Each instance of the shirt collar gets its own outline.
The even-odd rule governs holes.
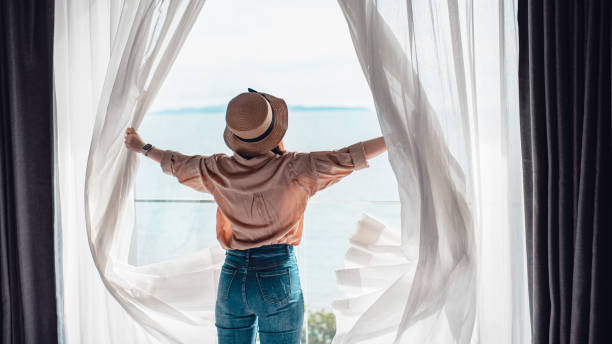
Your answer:
[[[255,164],[262,161],[267,160],[275,156],[277,154],[271,151],[268,151],[264,153],[250,158],[249,159],[245,158],[239,154],[235,153],[232,156],[233,159],[247,165],[251,164]]]

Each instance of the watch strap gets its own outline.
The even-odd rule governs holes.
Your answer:
[[[147,153],[154,147],[149,143],[148,143],[144,145],[141,149],[144,155],[147,156]]]

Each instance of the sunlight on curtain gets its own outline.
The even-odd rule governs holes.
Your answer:
[[[394,2],[363,0],[338,0],[348,24],[357,54],[373,95],[381,128],[388,147],[389,159],[397,178],[402,206],[402,233],[395,237],[383,224],[364,215],[352,239],[353,246],[345,255],[345,268],[337,271],[337,281],[347,295],[333,304],[338,323],[335,343],[530,343],[523,220],[517,80],[517,35],[515,2],[511,0],[497,2],[447,1]]]
[[[215,247],[158,264],[135,267],[127,263],[133,224],[133,181],[139,159],[135,153],[127,151],[122,140],[125,128],[132,126],[137,128],[166,75],[203,4],[204,0],[176,1],[149,0],[135,1],[96,1],[90,2],[62,0],[56,2],[56,20],[54,50],[54,65],[57,117],[58,178],[61,209],[65,325],[67,343],[178,343],[195,342],[206,336],[217,336],[211,322],[219,270],[224,251]]]

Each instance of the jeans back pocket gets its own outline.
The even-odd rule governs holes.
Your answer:
[[[256,277],[262,297],[265,301],[277,304],[284,304],[290,299],[292,290],[291,285],[290,269],[286,267],[280,269],[276,269],[272,271],[260,271],[256,272]]]
[[[228,298],[230,289],[233,281],[237,272],[237,269],[233,268],[223,265],[221,269],[217,294],[217,298],[224,301]]]

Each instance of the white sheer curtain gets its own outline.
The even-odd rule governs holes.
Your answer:
[[[336,343],[530,343],[523,222],[522,191],[518,118],[516,5],[514,0],[491,1],[449,0],[397,1],[339,0],[361,65],[373,95],[380,125],[388,147],[389,159],[397,178],[402,206],[402,233],[395,233],[371,217],[363,216],[351,241],[353,247],[345,254],[345,267],[337,271],[337,280],[346,297],[334,301],[333,306],[337,321]]]
[[[128,255],[134,222],[133,181],[139,161],[137,154],[127,151],[122,141],[126,127],[138,127],[203,5],[203,0],[78,1],[57,0],[54,59],[57,118],[58,175],[61,213],[65,328],[67,343],[192,343],[216,337],[213,319],[219,268],[225,252],[218,246],[158,264],[137,267],[128,264]]]

